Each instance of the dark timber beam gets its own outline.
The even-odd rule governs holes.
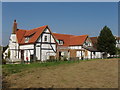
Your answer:
[[[9,50],[14,50],[18,51],[23,50],[35,50],[33,49],[11,49]]]
[[[51,33],[50,36],[50,45],[53,51],[56,53],[56,52],[51,44]]]
[[[41,50],[52,50],[54,49],[48,48],[41,48]]]
[[[92,50],[91,52],[91,60],[92,58]]]
[[[40,61],[42,57],[42,51],[41,46],[42,48],[42,43],[41,43],[40,44]],[[41,41],[42,42],[42,38],[43,34],[41,34],[40,39],[41,37]]]
[[[34,44],[34,62],[36,59],[36,44]]]
[[[81,59],[83,59],[82,52],[81,50]]]

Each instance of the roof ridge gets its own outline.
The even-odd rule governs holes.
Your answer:
[[[45,26],[36,27],[38,28],[28,29],[31,30],[38,29],[43,27],[47,27],[49,25],[43,25]]]
[[[66,34],[56,33],[52,33],[55,34],[66,35],[72,36],[76,36],[77,35]]]
[[[77,35],[65,34],[58,33],[54,33],[52,34],[57,34],[66,35],[75,36],[73,37],[80,36],[86,36],[84,35],[89,36],[88,34],[82,35]]]

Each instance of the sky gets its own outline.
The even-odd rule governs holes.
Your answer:
[[[19,29],[23,29],[28,30],[39,27],[44,25],[48,25],[52,32],[59,33],[77,35],[82,35],[87,34],[91,37],[96,36],[98,36],[102,28],[106,25],[109,27],[114,35],[118,35],[118,3],[116,2],[3,2],[2,5],[2,45],[4,45],[4,46],[8,44],[10,35],[11,35],[14,18],[15,19],[17,20],[18,28]]]

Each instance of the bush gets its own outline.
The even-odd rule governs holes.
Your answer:
[[[59,61],[58,59],[48,59],[47,62]]]
[[[63,61],[68,61],[66,57],[63,57]]]
[[[6,64],[6,60],[4,59],[2,59],[2,64]]]

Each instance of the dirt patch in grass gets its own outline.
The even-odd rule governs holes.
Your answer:
[[[118,59],[114,59],[102,60],[102,59],[100,60],[88,61],[76,63],[66,64],[59,65],[46,67],[39,67],[33,68],[26,70],[19,73],[12,74],[9,76],[4,77],[3,81],[6,81],[9,88],[117,88],[118,86]]]

